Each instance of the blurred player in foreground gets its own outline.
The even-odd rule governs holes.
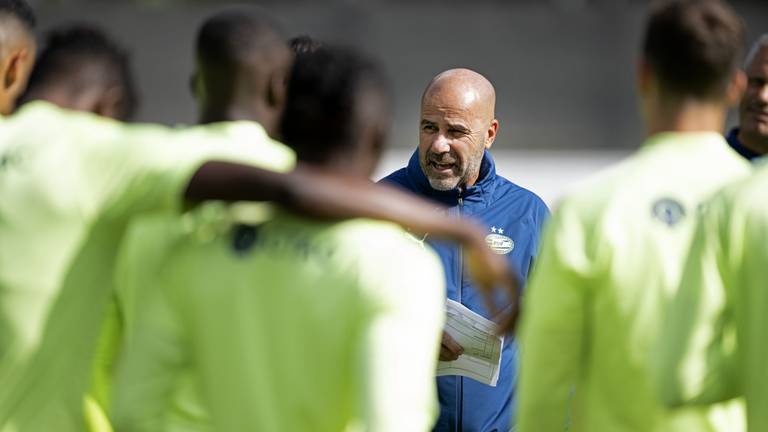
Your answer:
[[[759,161],[755,174],[746,180],[730,185],[710,203],[700,221],[678,293],[670,308],[658,348],[659,356],[657,382],[662,391],[663,400],[673,408],[684,404],[703,405],[742,396],[746,397],[748,431],[768,431],[768,382],[765,372],[768,354],[765,336],[768,299],[766,295],[766,245],[768,241],[768,209],[764,193],[768,188],[768,166]],[[741,129],[735,129],[729,136],[729,141],[736,137],[759,155],[768,150],[765,140],[768,135],[768,35],[764,35],[755,43],[746,61],[747,89],[741,103]]]
[[[150,125],[128,126],[95,116],[61,109],[41,100],[27,104],[14,116],[3,120],[0,144],[0,292],[0,341],[3,351],[0,369],[0,430],[83,430],[82,397],[89,382],[94,349],[111,289],[116,250],[132,217],[150,211],[176,212],[183,205],[209,199],[240,200],[275,200],[318,216],[339,217],[388,215],[417,231],[435,230],[465,239],[471,245],[485,286],[510,279],[506,268],[487,252],[480,234],[470,226],[457,227],[432,215],[432,207],[390,190],[375,187],[365,182],[298,169],[287,176],[227,161],[259,163],[249,151],[252,137],[242,137],[245,143],[201,127],[179,130]],[[0,2],[3,36],[0,54],[6,86],[0,88],[0,112],[9,114],[33,64],[34,42],[31,32],[34,16],[22,0]]]
[[[212,430],[311,431],[370,430],[395,431],[425,431],[431,426],[436,412],[434,374],[442,325],[444,280],[439,259],[395,225],[361,219],[336,223],[313,220],[282,211],[267,223],[254,226],[234,215],[201,223],[173,248],[149,289],[155,294],[138,314],[139,322],[117,386],[116,425],[131,430],[162,430],[172,390],[190,370],[197,375],[212,416]],[[370,176],[380,156],[390,119],[390,100],[380,67],[355,52],[334,48],[323,48],[298,57],[290,77],[287,103],[281,128],[284,141],[295,150],[299,160],[320,170],[343,172],[363,178]]]
[[[724,184],[749,174],[748,162],[729,148],[722,135],[727,108],[737,102],[746,80],[739,68],[744,32],[741,20],[723,1],[672,0],[654,4],[648,18],[638,76],[639,96],[648,136],[641,149],[625,161],[595,177],[561,203],[548,227],[539,261],[526,295],[521,330],[520,431],[562,431],[569,422],[571,431],[683,431],[743,430],[743,415],[738,404],[717,410],[698,408],[668,411],[661,403],[650,377],[651,350],[660,332],[663,313],[677,287],[699,206]]]
[[[657,382],[664,402],[675,409],[683,405],[701,406],[746,396],[748,431],[768,431],[768,377],[765,372],[768,356],[766,337],[768,310],[767,272],[768,212],[766,193],[768,186],[768,166],[762,163],[755,166],[756,173],[748,179],[729,186],[710,203],[700,221],[679,290],[670,308],[658,346]]]

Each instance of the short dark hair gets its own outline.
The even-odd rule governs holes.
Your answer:
[[[261,8],[249,6],[225,10],[217,13],[206,20],[199,30],[196,41],[197,77],[206,89],[205,103],[217,106],[228,104],[238,96],[243,97],[243,88],[236,85],[244,70],[248,72],[247,80],[251,85],[247,87],[255,95],[263,91],[263,87],[271,74],[275,56],[288,52],[286,40],[278,24]]]
[[[315,52],[324,45],[321,42],[307,35],[300,35],[290,39],[289,45],[294,54],[299,55]]]
[[[128,52],[99,28],[93,25],[80,23],[54,29],[47,34],[45,46],[39,56],[30,78],[28,86],[29,90],[55,83],[64,81],[73,86],[91,86],[91,82],[78,83],[79,73],[83,66],[90,63],[97,64],[105,70],[103,78],[107,84],[119,86],[124,93],[119,118],[124,120],[132,117],[137,107],[137,96],[130,66],[130,60]]]
[[[0,14],[8,15],[13,17],[23,24],[31,31],[36,26],[36,18],[32,9],[25,0],[0,0]]]
[[[267,13],[256,7],[244,7],[233,10],[225,10],[214,15],[205,21],[198,32],[196,43],[196,52],[198,60],[205,67],[209,68],[224,69],[231,73],[236,72],[240,65],[254,54],[277,42],[285,45],[285,40],[279,27],[276,23]]]
[[[357,142],[357,127],[356,123],[359,97],[362,91],[374,90],[388,99],[389,84],[381,66],[377,62],[350,48],[323,46],[315,51],[297,57],[290,75],[285,109],[281,118],[280,129],[283,142],[295,150],[299,159],[306,162],[321,164],[340,152],[352,149]]]
[[[678,96],[689,96],[701,99],[710,99],[722,97],[730,79],[739,66],[739,62],[743,53],[745,33],[744,24],[737,14],[721,0],[667,0],[659,2],[652,6],[646,30],[643,49],[644,57],[656,74],[663,90]]]

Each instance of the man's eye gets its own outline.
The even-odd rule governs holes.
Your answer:
[[[430,132],[433,132],[437,130],[437,128],[433,125],[423,125],[422,128],[422,130]]]

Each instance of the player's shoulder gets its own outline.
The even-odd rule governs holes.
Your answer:
[[[38,133],[46,135],[47,139],[43,140],[46,145],[50,146],[52,142],[71,141],[66,145],[88,145],[95,142],[100,142],[100,138],[110,137],[124,129],[123,124],[114,120],[90,113],[64,109],[47,102],[35,101],[27,104],[20,108],[5,124],[5,129],[12,131],[16,128],[20,133],[19,137],[30,136],[36,142],[41,142],[36,137]]]
[[[341,262],[351,265],[342,267],[353,269],[362,289],[378,301],[388,298],[387,302],[419,301],[425,307],[430,304],[439,309],[444,302],[444,273],[440,259],[432,248],[397,225],[386,222],[363,219],[356,219],[337,224],[334,228],[337,234],[337,259]]]
[[[140,218],[134,229],[140,229],[143,233],[156,235],[159,237],[174,238],[174,250],[191,251],[199,252],[215,247],[231,234],[232,229],[238,223],[233,214],[232,206],[222,202],[211,201],[200,204],[194,208],[180,215],[172,214],[159,214]],[[254,202],[254,206],[258,207],[260,205]]]
[[[329,233],[337,242],[351,248],[363,250],[371,249],[374,250],[382,250],[379,246],[386,247],[410,247],[419,245],[402,227],[393,223],[376,220],[359,218],[336,223],[329,227]]]
[[[571,186],[564,196],[554,205],[557,212],[568,211],[593,215],[606,207],[626,187],[629,179],[638,174],[637,162],[630,157],[621,161],[614,165],[604,168]]]
[[[755,163],[753,174],[730,183],[721,189],[712,199],[709,204],[711,206],[720,206],[725,209],[730,213],[741,212],[768,215],[768,205],[765,201],[765,191],[768,186],[768,159],[764,160],[759,160]]]
[[[192,147],[204,153],[209,157],[224,160],[234,160],[238,162],[246,162],[255,166],[276,171],[286,171],[292,169],[295,165],[296,159],[295,152],[284,144],[271,138],[260,124],[253,121],[242,120],[238,121],[228,121],[209,124],[178,127],[174,130],[173,141],[180,142],[187,151]]]
[[[329,230],[329,234],[345,255],[355,260],[388,265],[395,267],[410,265],[414,262],[422,262],[431,260],[433,251],[421,241],[398,225],[388,222],[369,219],[354,219],[337,223]]]

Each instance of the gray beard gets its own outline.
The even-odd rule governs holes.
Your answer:
[[[451,177],[453,178],[437,179],[427,177],[430,185],[433,189],[441,191],[448,191],[453,189],[457,187],[461,181],[461,178]]]
[[[447,191],[452,190],[463,184],[466,184],[468,178],[474,176],[475,174],[479,175],[479,171],[481,160],[477,160],[479,161],[471,163],[466,171],[464,176],[438,179],[427,176],[428,182],[433,189],[441,191]]]
[[[471,177],[478,175],[482,161],[484,149],[469,162],[464,173],[461,177],[439,178],[435,178],[429,177],[426,173],[426,169],[423,162],[421,163],[422,171],[426,176],[431,187],[436,190],[441,191],[447,191],[455,189],[460,185],[466,184],[467,180]]]

